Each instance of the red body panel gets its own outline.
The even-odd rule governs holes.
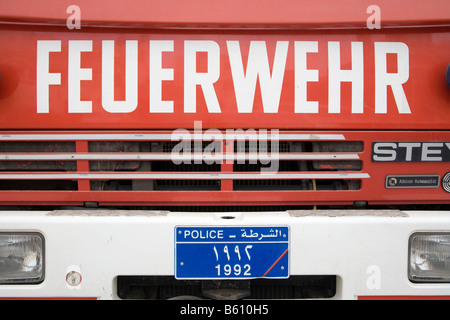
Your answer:
[[[450,122],[450,91],[446,84],[445,73],[449,61],[450,35],[447,29],[382,31],[354,30],[350,31],[278,32],[185,32],[181,33],[167,32],[92,29],[69,33],[66,28],[6,28],[0,29],[0,108],[1,112],[0,127],[4,129],[156,129],[193,128],[195,121],[202,121],[205,128],[350,129],[447,129]],[[114,96],[117,101],[125,100],[125,44],[127,40],[137,41],[137,104],[119,113],[110,112],[102,96],[102,45],[104,40],[114,40]],[[251,43],[265,45],[266,49],[256,53],[266,53],[272,77],[276,71],[282,76],[280,81],[267,82],[270,89],[261,90],[261,74],[255,87],[249,84],[249,95],[255,98],[247,107],[243,101],[239,106],[236,88],[243,86],[233,77],[227,40],[238,44],[240,64],[234,67],[235,73],[241,66],[249,79],[247,65],[257,58],[258,54],[249,55]],[[340,69],[349,70],[358,58],[352,58],[352,54],[362,58],[363,86],[361,90],[350,82],[341,81],[341,98],[334,110],[330,110],[330,100],[340,97],[331,94],[330,88],[337,80],[330,80],[329,45],[338,43],[341,57]],[[394,97],[392,86],[376,83],[377,69],[383,68],[381,62],[385,61],[386,75],[397,75],[403,58],[392,52],[375,59],[375,45],[398,43],[407,50],[409,61],[405,66],[406,82],[395,89],[404,94],[409,105],[405,112],[401,110],[401,99]],[[159,100],[173,105],[160,111],[150,99],[149,77],[165,77],[149,69],[149,42],[158,40],[171,42],[173,50],[161,52],[161,69],[172,74],[172,80],[159,79],[161,91]],[[208,63],[220,69],[212,76],[218,79],[212,83],[214,90],[209,95],[217,99],[218,107],[207,105],[201,85],[187,88],[185,83],[190,81],[185,72],[186,63],[197,63],[195,76],[208,73]],[[79,40],[92,47],[91,52],[77,52],[81,65],[77,66],[93,80],[77,80],[75,73],[68,73],[69,45],[75,46]],[[59,52],[43,52],[39,63],[49,63],[48,71],[37,71],[37,42],[52,40],[61,46]],[[201,46],[196,47],[195,61],[187,60],[186,41],[201,41],[214,47],[216,55],[202,51]],[[77,100],[90,105],[88,111],[70,111],[69,96],[72,87],[78,85]],[[299,51],[296,46],[307,42],[317,43],[317,52],[308,52],[305,59],[295,57]],[[37,91],[49,91],[48,110],[44,113],[38,110]],[[306,80],[295,72],[301,63],[306,63],[306,72],[316,72],[317,80]],[[60,82],[37,88],[38,79],[50,76],[60,76]],[[303,111],[296,104],[296,100],[318,105],[315,111]],[[196,95],[189,110],[185,100],[187,94]],[[361,91],[364,100],[352,99],[353,91]],[[377,105],[376,99],[387,101],[385,111]],[[280,62],[286,67],[274,66],[276,51]],[[274,103],[264,102],[270,94],[275,94]],[[298,88],[306,85],[306,101]],[[353,110],[352,103],[357,103],[359,110]],[[359,44],[361,49],[352,48],[352,44]],[[282,47],[288,51],[283,57]],[[260,92],[273,90],[269,94]]]
[[[423,143],[436,143],[444,147],[449,145],[450,91],[444,75],[450,62],[450,10],[448,0],[420,1],[378,1],[381,12],[381,31],[368,29],[371,1],[345,0],[337,15],[336,1],[239,1],[239,10],[228,1],[189,1],[170,0],[136,1],[132,4],[119,0],[114,7],[107,1],[78,1],[81,14],[81,30],[67,28],[66,23],[71,14],[69,1],[46,1],[45,5],[18,0],[13,3],[0,2],[0,138],[7,143],[12,136],[48,134],[59,135],[92,135],[90,138],[73,139],[75,157],[92,153],[89,143],[98,141],[98,134],[127,135],[170,134],[177,129],[251,129],[278,129],[282,134],[309,135],[303,145],[306,149],[314,145],[317,135],[341,135],[345,140],[362,142],[363,150],[352,154],[362,165],[356,172],[327,164],[328,177],[351,174],[360,179],[360,187],[348,190],[296,190],[256,191],[234,190],[233,181],[244,179],[246,172],[234,171],[233,165],[224,163],[207,177],[203,172],[186,172],[207,180],[217,173],[218,191],[117,191],[92,189],[92,181],[129,179],[127,171],[113,170],[104,174],[109,178],[99,178],[103,172],[91,172],[89,160],[77,157],[75,171],[44,172],[46,179],[76,181],[74,190],[66,191],[24,190],[8,189],[0,191],[0,203],[4,205],[81,205],[87,202],[97,202],[101,205],[215,205],[226,206],[249,205],[352,205],[356,200],[373,204],[450,204],[449,194],[440,185],[432,188],[386,188],[387,176],[422,175],[444,177],[449,170],[447,157],[441,161],[427,160],[440,158],[434,144],[424,149],[421,162],[375,162],[372,155],[373,142],[415,143],[407,153]],[[19,161],[15,170],[1,169],[0,180],[32,180],[44,173],[31,170],[29,164]],[[302,179],[309,182],[326,178],[316,167],[307,172],[281,172],[293,175],[284,180]],[[142,170],[132,173],[144,175],[138,180],[151,179],[154,172]],[[0,153],[6,163],[18,154],[8,151]],[[167,180],[175,179],[174,172],[162,172]],[[314,158],[318,155],[310,151],[299,156]],[[30,151],[28,155],[31,163],[37,155]],[[59,137],[52,140],[58,147]]]
[[[79,0],[75,3],[81,8],[82,26],[98,25],[103,26],[163,27],[192,28],[295,28],[326,28],[333,29],[337,28],[366,27],[366,21],[369,15],[367,8],[375,4],[381,8],[382,27],[449,25],[450,19],[448,0],[435,0],[425,1],[417,0],[401,1],[379,0],[375,3],[371,0],[341,0],[338,5],[334,0],[311,1],[307,0],[249,0],[245,1],[235,0],[135,0],[131,2],[124,0],[117,0],[112,4],[110,0]],[[39,2],[24,0],[15,0],[13,3],[6,1],[0,3],[0,16],[3,21],[18,23],[38,23],[58,25],[64,25],[69,14],[66,13],[68,6],[75,4],[69,0],[47,0]]]

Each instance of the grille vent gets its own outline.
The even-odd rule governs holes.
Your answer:
[[[172,141],[170,132],[118,133],[67,133],[19,133],[0,135],[0,190],[59,191],[215,191],[330,191],[359,190],[363,179],[370,178],[367,173],[362,172],[363,164],[361,157],[364,145],[362,141],[347,141],[344,135],[332,134],[281,133],[275,137],[270,135],[266,141],[255,136],[238,135],[222,140],[196,140],[185,143],[180,148],[180,141]]]

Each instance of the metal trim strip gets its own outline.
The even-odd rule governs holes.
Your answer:
[[[32,154],[0,153],[0,160],[35,161],[42,160],[46,161],[63,160],[165,160],[169,161],[178,160],[207,160],[211,161],[224,160],[309,160],[360,160],[359,154],[332,154],[310,153],[272,153],[268,152],[265,154],[253,153],[239,154],[182,154],[160,153],[91,153],[87,154],[75,153],[56,153],[48,154],[40,153]]]
[[[128,173],[103,173],[105,172],[97,173],[33,173],[29,172],[25,173],[17,173],[5,172],[0,174],[0,180],[78,180],[82,179],[97,180],[110,180],[112,179],[125,180],[194,180],[198,179],[203,180],[244,180],[248,179],[253,180],[280,179],[280,180],[323,179],[327,180],[338,179],[366,179],[371,177],[366,173],[275,173],[244,173],[240,174],[236,173],[172,173],[168,172],[154,173],[140,173],[136,174]]]

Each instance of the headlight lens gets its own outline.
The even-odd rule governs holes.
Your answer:
[[[450,282],[450,233],[415,233],[410,238],[409,279],[414,282]]]
[[[44,240],[42,235],[35,233],[0,233],[0,284],[36,284],[44,281]]]

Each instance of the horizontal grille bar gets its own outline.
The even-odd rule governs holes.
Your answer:
[[[69,180],[73,179],[78,180],[102,180],[106,179],[123,180],[202,180],[263,180],[280,179],[287,180],[310,179],[365,179],[370,178],[370,174],[364,173],[320,173],[316,172],[312,173],[264,173],[209,173],[174,173],[170,172],[160,173],[143,172],[137,173],[121,173],[117,172],[99,173],[34,173],[30,172],[24,173],[16,173],[2,172],[0,175],[0,180]]]
[[[230,154],[182,154],[160,153],[69,153],[32,153],[28,154],[8,153],[0,153],[0,160],[15,161],[13,160],[28,161],[45,161],[68,160],[113,160],[124,161],[128,160],[163,161],[183,161],[188,160],[201,161],[205,160],[208,161],[230,161],[261,160],[265,161],[278,160],[360,160],[359,154],[340,154],[308,153],[284,153],[264,154],[260,153]]]
[[[284,133],[263,135],[259,133],[225,133],[221,134],[217,133],[181,133],[154,133],[132,134],[8,134],[0,135],[0,141],[126,141],[170,141],[174,138],[177,140],[181,139],[204,140],[216,140],[220,137],[225,140],[261,140],[263,136],[266,140],[295,141],[330,140],[345,140],[345,136],[341,134],[298,134]]]

